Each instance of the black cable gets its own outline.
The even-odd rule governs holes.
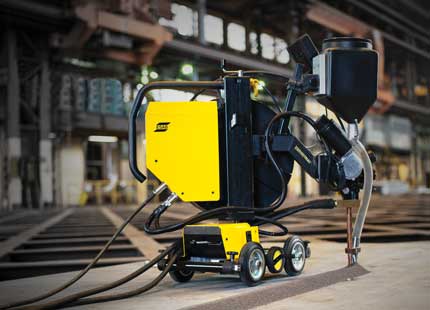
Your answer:
[[[274,220],[270,218],[259,216],[255,216],[254,219],[265,223],[261,223],[258,225],[263,225],[268,223],[278,227],[282,230],[279,232],[266,231],[266,230],[259,229],[259,234],[269,236],[284,236],[288,234],[288,228],[283,225],[275,220]]]
[[[198,96],[202,94],[208,90],[209,89],[206,88],[202,89],[199,91],[195,93],[194,94],[189,101],[194,101],[196,100]],[[214,81],[219,81],[223,79],[220,78],[218,78]],[[217,92],[219,92],[219,89],[217,89]]]
[[[144,224],[143,228],[146,233],[151,234],[159,234],[176,231],[188,225],[191,225],[212,218],[214,218],[220,215],[228,213],[246,211],[255,212],[259,213],[270,212],[271,209],[259,208],[235,207],[223,207],[207,211],[203,211],[195,215],[188,218],[183,221],[156,229],[151,228],[152,223],[156,216],[152,214],[150,216]]]
[[[155,225],[155,228],[158,228],[156,229],[160,228],[160,218],[161,214],[159,214],[155,219],[155,223],[154,221]]]
[[[197,97],[206,91],[208,89],[203,89],[199,91],[194,94],[193,97],[188,101],[195,101]]]
[[[276,211],[270,214],[264,215],[272,220],[276,220],[275,221],[285,217],[305,210],[312,209],[332,209],[336,207],[337,205],[335,200],[331,199],[321,199],[313,201],[304,204]],[[255,223],[256,225],[260,225],[264,224],[264,221],[260,221]]]
[[[269,126],[274,126],[270,123],[273,123],[282,118],[285,118],[293,116],[293,117],[297,117],[301,118],[307,122],[317,131],[316,123],[311,117],[306,114],[302,112],[296,111],[287,111],[278,114],[273,117],[271,121],[268,125],[266,129],[270,129]]]
[[[278,203],[282,204],[286,197],[286,186],[287,186],[284,175],[282,170],[279,166],[273,154],[269,143],[271,132],[272,134],[273,126],[278,120],[293,117],[298,117],[309,123],[314,129],[317,133],[317,127],[315,122],[312,118],[305,114],[301,112],[295,111],[288,111],[281,113],[277,114],[269,123],[266,128],[265,135],[265,146],[266,152],[268,156],[280,177],[281,181],[282,190],[281,194],[278,198]],[[322,139],[324,145],[327,151],[331,153],[330,149],[326,142]]]
[[[281,193],[278,197],[272,204],[279,206],[281,205],[286,198],[287,192],[286,193],[287,186],[287,182],[285,178],[284,173],[278,164],[278,163],[274,157],[270,145],[270,135],[271,135],[274,123],[284,115],[286,113],[280,113],[282,114],[278,114],[274,117],[272,119],[267,126],[265,131],[264,138],[265,136],[264,142],[266,153],[272,163],[272,164],[280,178],[281,182]]]
[[[149,197],[127,218],[117,230],[111,238],[105,245],[93,260],[88,264],[86,268],[81,271],[75,276],[70,280],[64,284],[48,292],[38,296],[24,300],[3,305],[0,306],[1,310],[9,309],[13,307],[17,307],[37,302],[55,295],[69,287],[75,283],[85,275],[99,260],[103,254],[107,251],[110,246],[116,239],[121,233],[124,229],[139,212],[157,195],[152,192]]]
[[[151,228],[152,224],[157,217],[158,216],[156,212],[152,212],[144,224],[143,229],[146,233],[151,234],[159,234],[176,231],[188,225],[194,224],[229,212],[250,211],[255,211],[255,208],[235,207],[223,207],[207,211],[203,211],[195,215],[188,218],[181,222],[158,228]]]
[[[51,309],[55,309],[66,305],[70,306],[70,304],[75,302],[82,298],[97,294],[117,287],[134,279],[142,274],[151,268],[167,255],[169,255],[174,251],[178,251],[180,248],[180,241],[177,241],[166,249],[161,253],[149,262],[132,273],[120,279],[110,283],[94,288],[86,290],[63,297],[56,300],[51,301],[44,304],[33,305],[16,308],[14,310],[34,310]]]
[[[170,270],[172,266],[179,256],[178,252],[177,252],[171,256],[166,265],[163,271],[153,280],[149,283],[142,287],[137,289],[125,292],[120,293],[101,296],[88,298],[85,298],[67,306],[75,306],[89,304],[118,300],[131,297],[136,296],[145,292],[151,289],[157,285],[167,274]]]
[[[293,105],[296,99],[297,95],[297,93],[291,89],[287,89],[287,94],[282,107],[280,109],[286,112],[290,112],[290,105],[292,106],[291,111],[293,108],[292,104]],[[278,134],[286,133],[290,133],[289,122],[289,118],[282,119],[282,120],[278,130]],[[284,124],[286,121],[287,125],[287,126],[285,130],[284,129]]]
[[[266,86],[262,86],[264,91],[270,96],[272,100],[275,107],[277,107],[278,111],[279,112],[281,113],[282,112],[281,107],[277,99],[276,98],[270,91]]]
[[[338,114],[335,114],[336,117],[340,125],[344,132],[346,132],[346,129],[341,118],[340,118]]]
[[[301,112],[295,111],[288,111],[276,115],[269,124],[268,127],[273,125],[271,125],[271,123],[280,119],[280,118],[293,117],[297,117],[301,118],[313,127],[313,128],[316,132],[318,134],[318,132],[315,121],[312,118],[305,114]],[[327,154],[328,155],[332,158],[333,158],[333,154],[332,150],[325,140],[320,136],[318,135],[319,136],[322,143]]]
[[[278,212],[272,212],[270,208],[260,208],[238,207],[223,207],[212,210],[204,211],[199,213],[184,220],[184,221],[173,224],[156,229],[151,229],[152,222],[155,217],[152,213],[144,224],[143,228],[146,233],[151,234],[158,234],[176,231],[176,230],[181,229],[185,226],[195,224],[202,221],[222,215],[227,213],[248,211],[249,212],[253,212],[269,218],[275,220],[280,218],[273,218],[272,215],[278,215]],[[287,210],[293,210],[297,208],[309,209],[324,208],[330,209],[334,207],[335,203],[334,199],[326,199],[322,200],[311,201],[302,205],[281,210],[283,213]],[[322,206],[323,204],[327,204],[327,206]],[[297,212],[293,212],[292,214]],[[288,216],[288,214],[284,216]]]

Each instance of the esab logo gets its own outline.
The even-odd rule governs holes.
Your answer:
[[[171,123],[169,122],[160,122],[156,124],[156,128],[155,128],[154,132],[164,132],[168,130],[168,125]]]

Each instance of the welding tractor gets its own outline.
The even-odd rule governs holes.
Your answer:
[[[144,119],[146,138],[146,168],[162,183],[155,193],[168,188],[171,195],[148,217],[144,230],[151,235],[182,229],[181,254],[171,265],[170,274],[175,281],[184,282],[190,280],[195,272],[216,272],[224,274],[239,274],[242,281],[253,286],[263,278],[266,266],[271,273],[278,273],[284,269],[288,275],[297,275],[301,273],[310,254],[309,243],[296,236],[287,237],[283,247],[263,248],[260,242],[261,235],[282,236],[288,233],[287,228],[278,222],[281,218],[308,209],[332,209],[339,203],[332,199],[318,200],[290,208],[280,208],[287,196],[287,188],[295,162],[317,181],[328,186],[332,191],[339,192],[344,200],[358,200],[360,190],[364,189],[353,233],[353,244],[348,253],[356,261],[359,249],[359,241],[369,200],[372,180],[372,167],[368,154],[359,140],[358,124],[376,99],[378,58],[370,40],[354,38],[331,38],[324,41],[320,54],[309,37],[305,35],[287,49],[296,63],[293,77],[289,78],[264,71],[223,71],[223,76],[216,81],[178,81],[149,83],[140,89],[131,111],[129,126],[130,168],[135,177],[142,183],[146,178],[137,165],[136,144],[136,129],[137,117],[145,97],[150,90],[164,89],[194,90],[197,94],[188,102],[150,102],[145,105]],[[177,200],[194,204],[203,211],[180,223],[160,226],[161,215]],[[314,155],[290,130],[290,118],[298,118],[306,122],[315,130],[322,150]],[[305,113],[293,110],[297,95],[313,96],[321,104],[332,111],[337,118],[337,123],[323,115],[315,120]],[[287,99],[281,104],[259,80],[260,77],[284,79]],[[258,102],[255,96],[262,87],[274,99],[271,104]],[[217,92],[216,99],[209,101],[196,101],[197,96],[206,91]],[[275,225],[279,231],[266,231],[259,227],[266,224]],[[168,258],[158,263],[160,270],[166,268]],[[217,219],[216,223],[199,223],[209,219]],[[349,124],[346,129],[342,119]]]
[[[137,143],[136,132],[139,113],[148,91],[161,89],[195,90],[195,95],[186,102],[148,102],[143,109],[146,138],[146,167],[160,181],[160,185],[148,195],[147,199],[128,217],[89,265],[64,284],[38,296],[0,306],[0,309],[52,309],[121,299],[134,296],[150,290],[169,273],[174,280],[180,282],[189,281],[195,272],[212,272],[238,275],[245,284],[252,286],[262,281],[267,268],[272,274],[284,271],[291,276],[299,275],[304,269],[306,258],[310,257],[310,243],[295,235],[290,235],[281,247],[262,248],[260,239],[264,236],[286,236],[289,230],[279,220],[307,209],[331,209],[344,206],[347,211],[347,252],[349,265],[356,264],[360,248],[360,239],[371,195],[373,176],[371,157],[359,140],[358,124],[376,99],[378,58],[370,40],[354,38],[333,38],[325,40],[320,54],[306,34],[287,49],[296,63],[293,77],[287,77],[264,71],[227,71],[224,66],[222,77],[214,81],[179,81],[150,83],[140,89],[133,104],[129,118],[129,160],[132,173],[142,183],[146,178],[137,165]],[[146,264],[129,274],[113,282],[34,305],[30,305],[56,295],[80,280],[98,261],[124,229],[149,202],[168,190],[168,197],[145,219],[144,230],[149,234],[159,234],[182,230],[182,237]],[[301,205],[286,207],[287,189],[295,162],[314,179],[339,194],[342,199],[323,199],[310,201]],[[337,123],[324,114],[315,120],[307,114],[293,109],[298,95],[312,96],[335,115]],[[319,151],[311,152],[290,130],[290,118],[297,118],[309,124],[318,137]],[[202,211],[180,222],[161,224],[162,215],[179,200],[196,206]],[[162,272],[150,282],[136,289],[103,295],[98,295],[133,280],[157,264]],[[260,77],[281,79],[286,90],[286,97],[282,103],[259,81]],[[197,102],[198,95],[208,91],[217,94],[214,100]],[[257,101],[260,88],[273,100],[271,104]],[[264,224],[276,226],[276,231],[261,229]],[[357,206],[355,222],[352,226],[352,206]]]

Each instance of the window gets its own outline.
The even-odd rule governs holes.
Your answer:
[[[246,42],[245,38],[246,34],[245,27],[241,25],[234,23],[230,23],[227,28],[228,40],[228,46],[233,49],[240,51],[245,51],[246,47]]]
[[[86,179],[91,180],[100,180],[104,179],[104,167],[102,143],[98,143],[88,142],[86,152]]]
[[[220,45],[222,45],[224,41],[223,34],[223,21],[221,18],[210,15],[205,15],[204,20],[204,24],[205,38],[207,42],[214,43]]]
[[[132,89],[131,84],[127,82],[128,83],[124,83],[123,88],[123,101],[127,103],[132,101]]]
[[[270,35],[266,33],[262,33],[260,37],[261,43],[262,53],[262,57],[268,59],[274,59],[275,57],[274,38]]]
[[[256,33],[254,32],[250,32],[249,34],[250,52],[253,54],[258,54],[258,37]]]
[[[167,27],[171,27],[177,30],[180,35],[185,36],[197,36],[196,17],[197,13],[190,8],[184,5],[172,4],[171,8],[173,15],[173,20],[168,20],[164,18],[160,18],[159,21],[160,24]]]
[[[290,59],[289,54],[287,50],[287,45],[286,41],[280,38],[275,38],[275,51],[276,59],[279,63],[286,64],[288,63]]]

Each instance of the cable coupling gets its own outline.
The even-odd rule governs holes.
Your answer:
[[[161,215],[163,213],[178,199],[178,195],[176,193],[172,192],[168,197],[154,212],[155,213],[157,217]]]
[[[167,188],[167,184],[165,183],[161,183],[157,188],[153,190],[153,194],[156,195],[157,195],[163,191]]]

